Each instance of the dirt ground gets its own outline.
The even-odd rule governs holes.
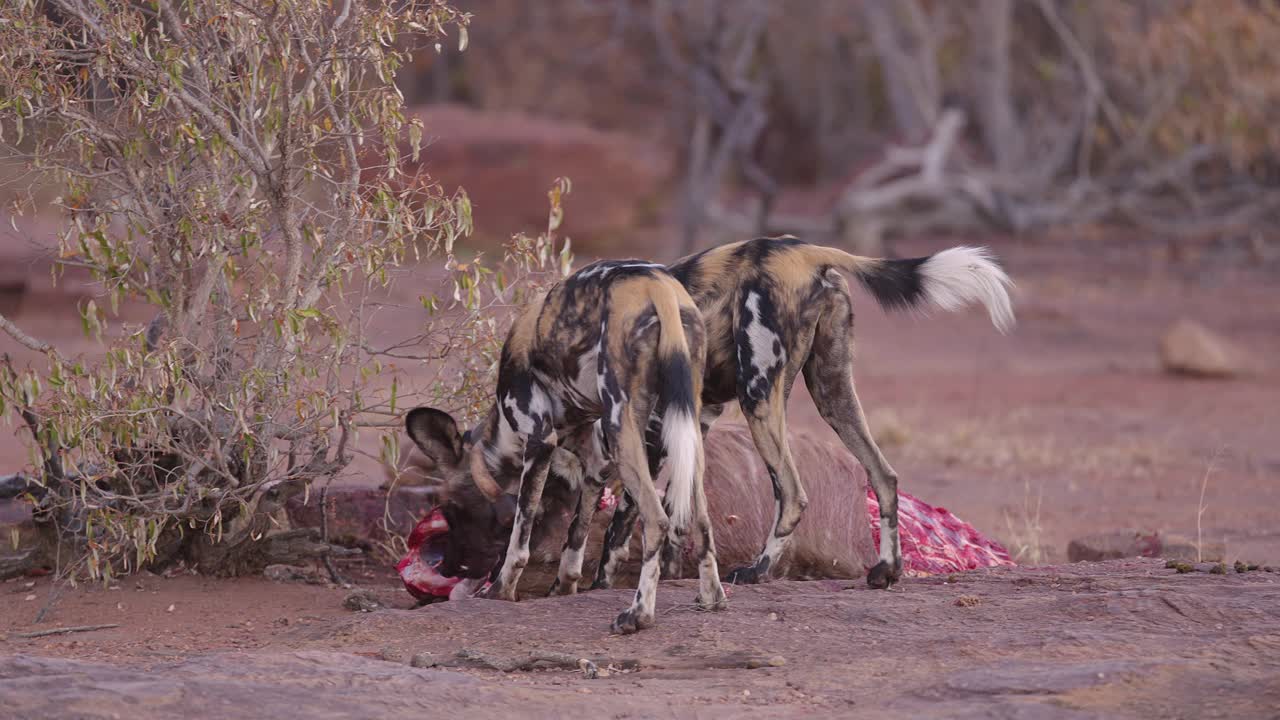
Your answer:
[[[69,593],[55,606],[46,625],[119,623],[119,628],[37,639],[9,637],[0,644],[0,717],[89,718],[128,717],[545,717],[577,711],[605,717],[829,717],[1168,718],[1275,717],[1280,700],[1280,573],[1178,574],[1154,559],[976,571],[959,576],[908,580],[889,592],[869,590],[862,582],[787,582],[730,588],[730,609],[720,614],[696,612],[693,581],[663,583],[657,626],[633,637],[609,636],[607,623],[630,598],[627,589],[516,603],[470,600],[409,609],[403,593],[385,580],[362,579],[393,607],[366,613],[341,609],[345,589],[251,579],[232,582],[190,577],[129,579],[112,588],[90,587]],[[48,589],[45,581],[0,584],[0,630],[25,631]],[[544,652],[591,659],[607,675],[591,680],[573,667],[504,672],[457,660],[461,650],[501,664]]]
[[[1174,260],[1162,242],[1062,235],[1033,238],[937,239],[900,243],[899,254],[925,254],[962,241],[992,244],[1017,282],[1015,333],[1002,338],[979,312],[921,317],[882,314],[865,296],[858,301],[856,385],[904,490],[954,513],[1007,544],[1027,567],[906,581],[886,595],[856,583],[783,583],[732,590],[730,611],[710,616],[692,612],[689,582],[663,583],[659,626],[634,638],[610,638],[606,627],[629,593],[623,589],[547,601],[446,603],[416,610],[384,568],[356,578],[392,607],[366,615],[342,609],[346,589],[262,580],[145,576],[63,592],[39,626],[32,621],[51,593],[47,578],[0,583],[0,717],[162,717],[201,713],[222,717],[306,714],[313,717],[438,715],[543,717],[579,709],[613,717],[867,716],[897,713],[912,717],[1276,717],[1280,712],[1280,574],[1178,575],[1154,560],[1064,565],[1069,539],[1116,528],[1158,529],[1226,544],[1228,558],[1280,565],[1280,323],[1280,258],[1208,242]],[[1180,316],[1197,320],[1246,349],[1264,368],[1233,380],[1191,380],[1161,373],[1157,352],[1160,335]],[[472,668],[416,669],[405,664],[415,653],[446,661],[464,647],[508,660],[539,649],[638,666],[594,681],[568,669],[505,673]],[[92,352],[67,304],[59,310],[46,294],[17,313],[72,351]],[[793,427],[834,440],[799,387],[790,414]],[[411,322],[416,290],[407,286],[377,322],[390,331]],[[33,629],[118,622],[119,628],[32,640],[13,636]],[[0,471],[21,466],[26,458],[10,426],[0,440]],[[375,461],[361,459],[348,481],[376,485],[382,478]]]

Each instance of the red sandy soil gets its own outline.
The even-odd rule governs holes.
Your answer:
[[[579,709],[619,717],[710,717],[904,714],[915,717],[1262,717],[1280,708],[1280,594],[1274,573],[1177,575],[1153,560],[970,572],[949,584],[942,578],[907,580],[889,594],[867,591],[862,583],[785,583],[734,589],[728,613],[704,616],[687,609],[694,590],[685,580],[661,586],[659,627],[633,638],[610,638],[605,630],[630,593],[622,590],[512,605],[469,600],[414,610],[389,574],[356,578],[401,608],[357,615],[340,608],[345,590],[256,579],[126,578],[116,590],[92,586],[65,591],[38,627],[31,623],[51,591],[45,579],[0,584],[0,628],[13,633],[56,626],[119,622],[120,629],[0,644],[0,679],[0,717],[175,716],[197,711],[219,717],[254,716],[277,706],[308,716],[551,715]],[[1026,562],[1062,563],[1070,538],[1130,526],[1183,533],[1226,544],[1228,557],[1280,565],[1280,323],[1280,260],[1209,243],[1174,262],[1159,242],[1064,234],[1030,239],[933,239],[901,243],[900,254],[922,254],[961,242],[992,244],[1017,282],[1017,331],[1001,338],[979,311],[922,318],[884,314],[860,297],[856,380],[863,403],[905,490],[953,512],[1006,544]],[[1233,380],[1191,380],[1162,373],[1156,351],[1161,333],[1180,316],[1198,320],[1269,364],[1259,373]],[[535,648],[640,662],[640,670],[590,682],[566,670],[501,674],[494,671],[410,669],[406,656],[424,651],[445,659],[463,647],[511,658]],[[57,307],[46,297],[17,315],[72,351],[90,351],[67,304]],[[420,282],[404,284],[377,325],[390,333],[412,320]],[[832,438],[800,387],[790,413],[793,426]],[[13,427],[0,438],[0,470],[17,469],[26,459]],[[375,484],[383,479],[375,462],[361,459],[348,481]],[[782,667],[743,669],[756,656],[786,660]],[[81,658],[91,668],[23,657]],[[961,594],[977,598],[972,608],[955,605]]]
[[[8,637],[0,646],[0,717],[95,718],[118,717],[548,717],[580,711],[606,717],[802,717],[1197,718],[1272,716],[1280,703],[1280,584],[1276,573],[1178,574],[1153,559],[1035,568],[1009,568],[906,581],[890,592],[869,590],[862,582],[789,582],[730,588],[730,609],[720,614],[693,610],[694,580],[663,583],[657,626],[632,637],[609,636],[608,620],[629,601],[630,590],[615,590],[520,603],[468,600],[405,610],[403,592],[375,581],[376,593],[401,606],[362,614],[339,609],[345,590],[257,579],[131,578],[112,588],[88,587],[66,594],[44,625],[119,623],[119,628],[37,640]],[[500,663],[545,651],[592,659],[609,676],[591,680],[572,667],[503,672],[456,660],[463,649]],[[40,580],[30,602],[20,581],[1,584],[0,629],[24,630],[49,588]],[[440,666],[421,670],[408,664],[416,656]]]

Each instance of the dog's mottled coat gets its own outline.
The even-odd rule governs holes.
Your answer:
[[[1010,279],[983,248],[955,247],[925,258],[894,260],[859,257],[834,248],[809,245],[792,237],[757,239],[720,246],[676,261],[669,269],[694,298],[707,329],[707,357],[702,396],[704,433],[727,402],[738,401],[772,480],[777,511],[772,530],[755,564],[732,571],[727,579],[735,584],[766,581],[808,503],[787,442],[785,407],[797,375],[802,374],[818,410],[868,472],[880,506],[882,534],[878,563],[868,572],[869,584],[886,588],[901,575],[901,552],[897,526],[897,475],[874,442],[855,391],[852,376],[852,301],[842,271],[853,274],[885,308],[954,310],[977,302],[985,306],[998,330],[1007,331],[1015,321],[1007,292]],[[636,505],[624,495],[608,532],[594,587],[608,587],[635,520]],[[650,443],[651,471],[662,462],[660,445]]]
[[[451,528],[501,528],[504,524],[476,520],[487,516],[467,490],[473,485],[494,501],[518,481],[518,494],[506,553],[488,595],[513,600],[521,572],[527,562],[532,525],[558,444],[568,442],[582,461],[579,520],[585,529],[612,468],[624,487],[631,506],[644,520],[644,561],[634,603],[613,623],[615,632],[632,632],[653,623],[661,554],[669,532],[692,524],[699,542],[700,605],[713,610],[724,605],[702,480],[703,450],[699,424],[706,341],[702,319],[687,291],[660,265],[634,260],[601,262],[584,267],[525,308],[514,321],[501,353],[494,406],[479,426],[463,438],[451,417],[440,411],[420,407],[406,416],[408,435],[448,474],[449,498],[445,513]],[[660,445],[672,466],[671,479],[662,500],[654,486],[645,449],[645,432],[651,415],[661,419]],[[581,572],[581,543],[562,557],[561,580],[571,592]],[[458,566],[443,570],[477,577],[485,571],[462,547],[453,553]]]

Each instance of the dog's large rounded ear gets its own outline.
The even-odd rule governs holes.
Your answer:
[[[412,409],[406,416],[405,423],[407,434],[428,458],[441,465],[457,465],[463,458],[463,442],[455,421],[448,413],[432,408],[422,408]]]

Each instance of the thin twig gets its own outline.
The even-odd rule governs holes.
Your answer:
[[[117,623],[76,626],[20,633],[13,633],[12,637],[23,638],[36,638],[56,635],[95,631],[100,630],[117,628],[121,626]]]
[[[327,484],[321,488],[320,497],[321,521],[321,539],[325,546],[329,545],[328,512],[329,514],[327,499],[329,486]],[[333,583],[340,586],[345,585],[345,581],[339,573],[331,557],[330,553],[326,552],[322,557],[323,564]]]
[[[1225,448],[1219,447],[1211,459],[1206,468],[1202,481],[1200,496],[1196,520],[1197,540],[1196,544],[1197,556],[1197,562],[1203,562],[1202,543],[1202,516],[1206,509],[1204,503],[1205,494],[1209,477],[1217,460]]]
[[[42,622],[48,612],[53,606],[59,598],[63,591],[64,585],[60,585],[55,581],[51,589],[48,599],[35,618],[32,624],[38,624]]]

